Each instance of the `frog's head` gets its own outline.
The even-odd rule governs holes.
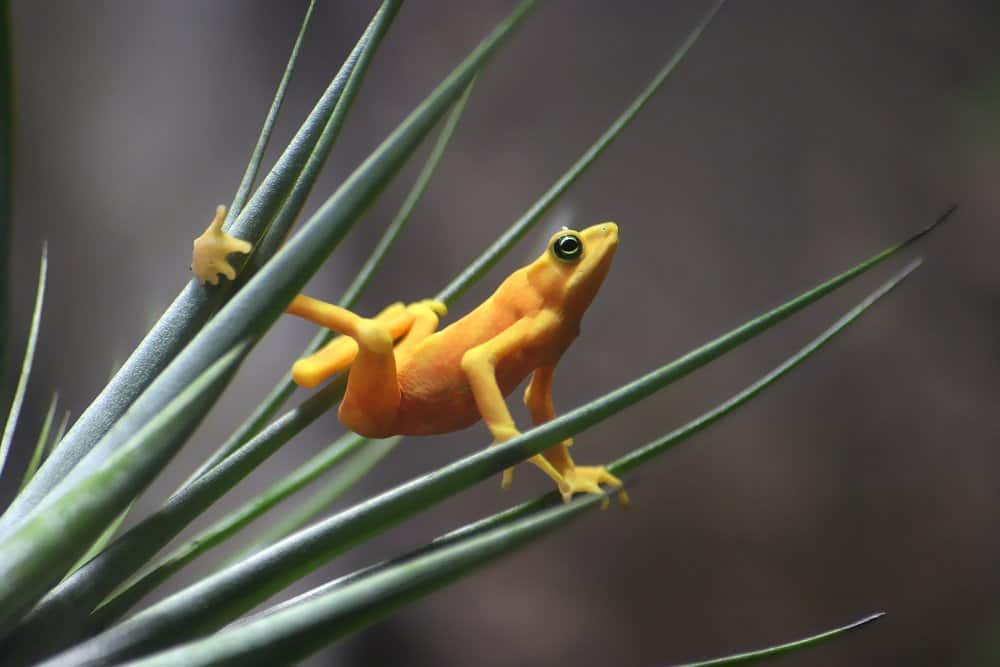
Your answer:
[[[615,223],[605,222],[580,231],[563,229],[552,236],[545,252],[535,263],[544,273],[548,298],[560,300],[563,310],[581,316],[593,300],[610,268],[618,243],[618,228]]]

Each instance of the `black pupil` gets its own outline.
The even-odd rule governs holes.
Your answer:
[[[570,259],[574,258],[580,253],[581,245],[579,241],[575,236],[567,235],[556,240],[555,247],[555,251],[558,257],[562,259]]]

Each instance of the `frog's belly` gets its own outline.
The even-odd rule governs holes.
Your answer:
[[[401,404],[394,430],[399,435],[428,435],[446,433],[463,429],[482,420],[467,378],[459,363],[436,368],[431,372],[405,372],[412,369],[404,369],[400,374]],[[537,360],[525,358],[515,358],[501,361],[496,370],[497,382],[503,396],[507,397],[537,366]]]

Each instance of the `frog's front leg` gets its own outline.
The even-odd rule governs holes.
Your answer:
[[[568,501],[574,493],[582,492],[598,494],[604,493],[599,486],[605,483],[620,489],[618,495],[622,505],[627,507],[629,500],[620,480],[601,466],[576,466],[567,447],[572,444],[572,439],[567,439],[543,453],[541,458],[549,467],[554,468],[566,483],[567,489],[560,488],[564,501]],[[536,426],[551,420],[556,417],[552,398],[552,383],[555,366],[547,366],[535,370],[524,395],[524,401]],[[608,504],[606,499],[602,507]],[[547,473],[547,468],[540,466]],[[532,458],[532,463],[538,463]]]
[[[493,435],[495,445],[501,443],[519,434],[496,379],[495,369],[497,362],[507,354],[523,346],[532,338],[544,334],[546,323],[535,318],[523,318],[492,339],[467,351],[463,356],[461,365],[468,378],[477,407],[484,422]],[[537,465],[554,480],[563,494],[572,492],[560,473],[540,455],[535,455],[529,460]],[[512,469],[505,469],[502,480],[502,488],[508,488],[512,481]]]
[[[215,285],[219,283],[219,273],[231,280],[235,280],[237,270],[228,262],[228,255],[232,253],[248,254],[253,248],[249,242],[234,237],[221,230],[226,214],[226,206],[218,205],[215,217],[203,234],[194,240],[193,247],[191,268],[200,282]]]

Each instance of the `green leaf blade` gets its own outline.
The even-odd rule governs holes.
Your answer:
[[[108,627],[119,619],[143,598],[192,561],[207,551],[221,544],[268,511],[366,443],[366,439],[352,433],[343,437],[302,466],[277,482],[264,492],[214,523],[160,559],[145,571],[127,582],[93,613],[94,626],[98,628]]]
[[[100,619],[88,618],[93,610],[120,585],[141,568],[164,546],[283,445],[337,402],[343,393],[343,381],[332,383],[264,430],[236,455],[228,458],[192,484],[174,494],[157,510],[130,528],[109,546],[51,590],[0,646],[0,652],[17,655],[22,661],[37,660],[43,653],[21,653],[30,650],[52,653],[99,627]],[[184,563],[173,560],[144,581],[144,586],[159,584]],[[52,626],[65,629],[58,637],[53,636],[42,646],[32,646],[31,639]],[[128,598],[119,600],[115,609],[124,611],[147,591],[144,587],[132,589]],[[108,609],[101,617],[108,618]]]
[[[47,274],[47,245],[43,245],[36,294],[27,341],[19,378],[0,440],[0,475],[2,475],[12,442],[32,367],[39,331],[45,291]]]
[[[289,513],[277,520],[248,547],[227,561],[226,565],[234,563],[249,554],[273,544],[313,521],[329,508],[339,498],[362,478],[398,444],[400,437],[395,437],[382,440],[367,441],[364,448],[354,453],[334,478],[330,480],[320,489]]]
[[[204,665],[243,664],[250,659],[266,663],[297,662],[339,638],[368,625],[403,605],[420,598],[518,548],[540,538],[599,505],[604,496],[580,498],[560,509],[522,520],[514,525],[481,535],[433,554],[413,558],[328,594],[316,597],[245,624],[224,630],[211,637],[178,647],[134,663],[145,667],[164,667],[168,665]]]
[[[677,667],[713,667],[724,665],[749,664],[810,648],[858,629],[884,616],[885,612],[877,612],[843,626],[787,643],[754,651],[680,665]]]
[[[52,585],[59,581],[115,518],[153,478],[176,451],[178,440],[195,427],[198,413],[191,410],[191,406],[213,392],[218,392],[231,375],[247,347],[241,345],[224,356],[204,373],[99,468],[53,499],[50,512],[32,518],[0,541],[0,551],[5,555],[0,564],[0,634],[4,634]]]
[[[51,435],[51,431],[58,402],[58,392],[54,393],[47,410],[32,455],[26,468],[19,489],[23,489],[25,485],[33,475],[41,462],[48,445]]]
[[[286,92],[297,62],[301,47],[315,7],[315,0],[310,0],[304,17],[282,76],[247,166],[227,213],[227,223],[238,217],[249,198],[280,111],[284,101]]]
[[[225,282],[218,286],[207,286],[191,280],[106,386],[73,425],[62,444],[45,462],[23,491],[0,518],[0,537],[22,521],[42,503],[47,495],[74,472],[79,463],[89,457],[97,443],[119,422],[127,411],[202,330],[209,317],[227,297],[231,283]],[[372,47],[372,36],[376,26],[385,31],[401,0],[386,0],[353,52],[262,184],[232,222],[224,227],[235,236],[256,243],[265,233],[289,192],[295,185],[336,107],[361,52]],[[214,355],[204,355],[198,368],[189,369],[167,394],[175,393],[230,345],[244,335],[228,336],[225,345],[216,346]],[[118,446],[123,440],[115,436],[110,441],[109,450]],[[110,453],[105,450],[97,457],[100,461]]]
[[[329,111],[322,114],[312,113],[305,123],[310,129],[311,150],[304,152],[305,145],[294,140],[260,188],[261,192],[274,194],[261,196],[256,192],[251,204],[264,203],[256,215],[267,219],[266,229],[242,268],[234,289],[239,290],[279,249],[300,212],[328,157],[357,95],[368,68],[402,4],[402,0],[383,0],[384,1],[319,104],[333,105]],[[241,216],[233,222],[231,233],[239,237],[244,222]],[[291,154],[293,161],[286,159]]]

